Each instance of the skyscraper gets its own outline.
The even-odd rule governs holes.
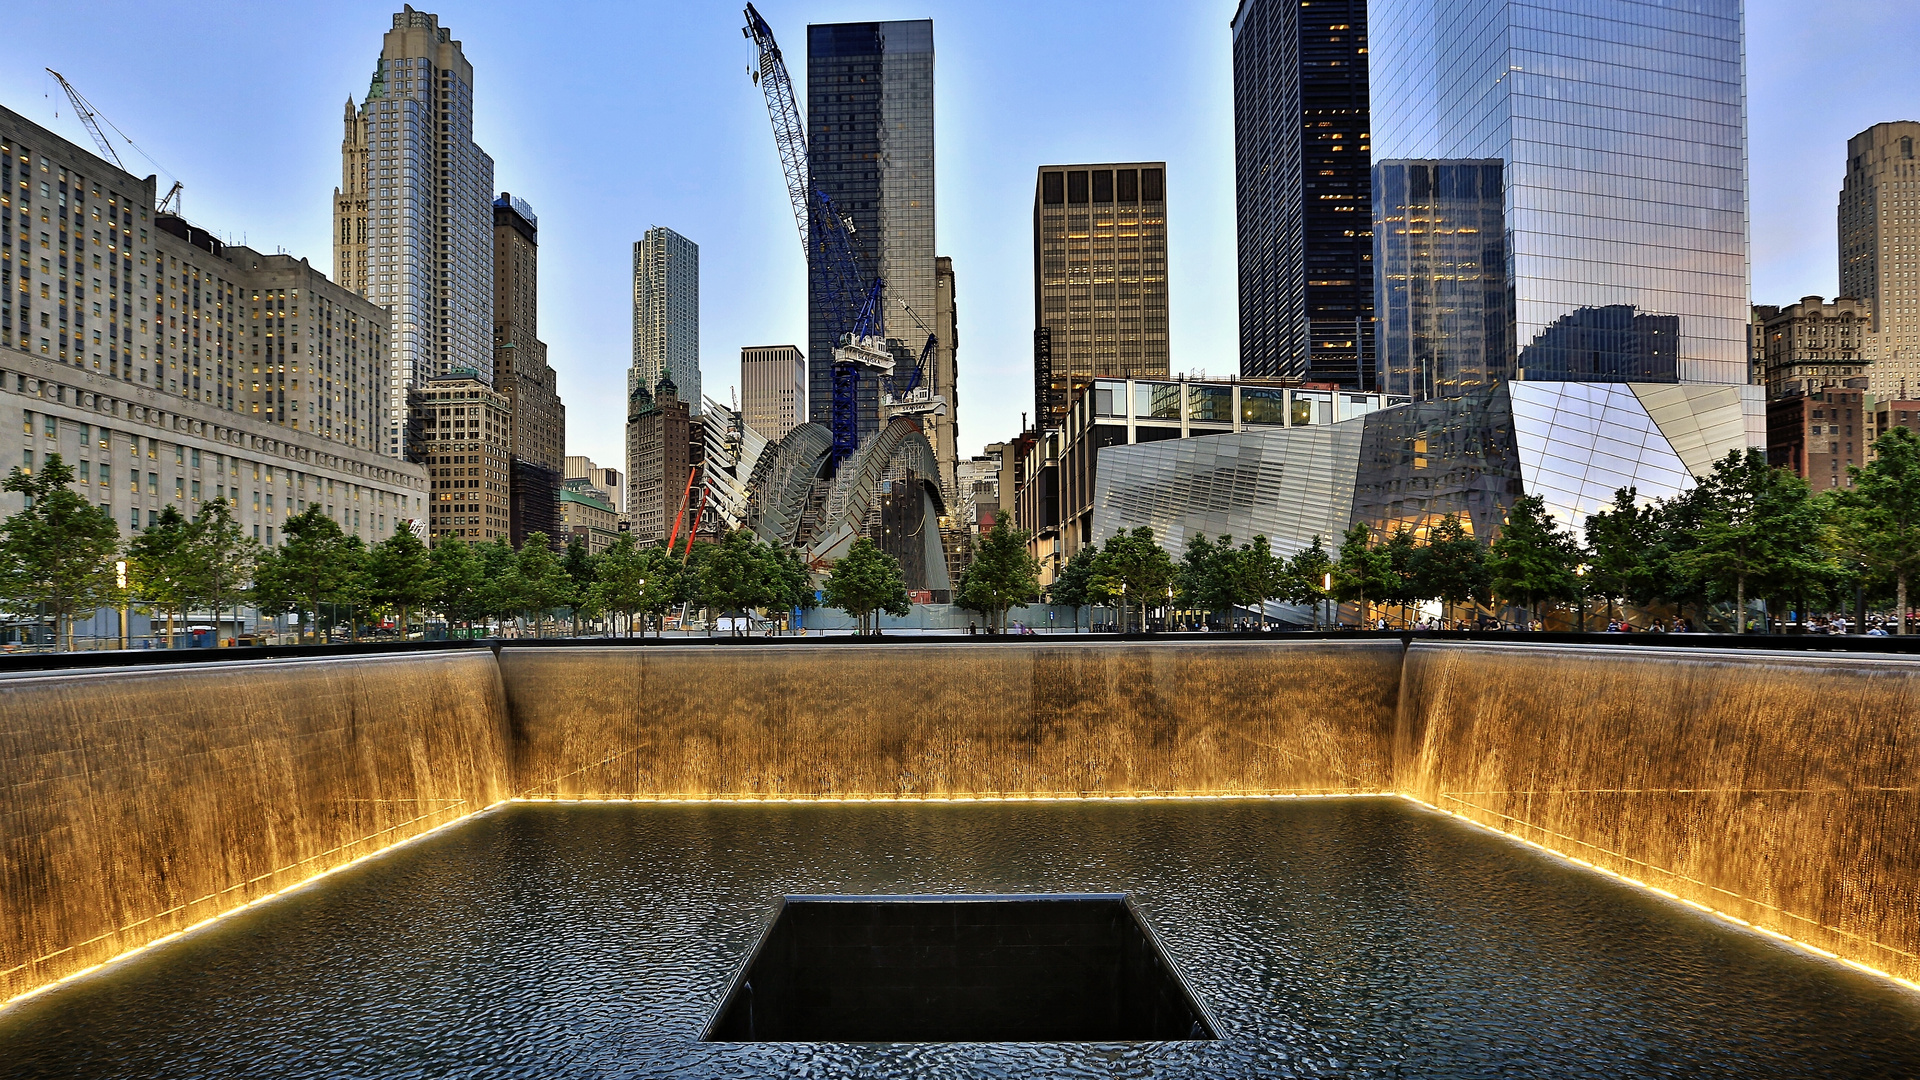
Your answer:
[[[385,448],[397,457],[406,455],[407,390],[454,371],[470,371],[486,384],[493,383],[492,159],[473,142],[473,71],[460,46],[434,16],[408,7],[392,17],[365,101],[357,108],[348,103],[343,144],[343,184],[335,192],[335,277],[388,310],[390,322]]]
[[[1318,0],[1310,5],[1278,0],[1243,0],[1232,23],[1235,88],[1236,163],[1242,375],[1269,377],[1297,377],[1360,388],[1372,385],[1374,374],[1367,0]]]
[[[633,251],[633,355],[627,392],[644,387],[649,393],[663,377],[670,376],[682,401],[697,416],[701,392],[699,361],[699,252],[696,244],[670,229],[658,226],[648,229]]]
[[[557,537],[557,495],[564,477],[565,411],[557,393],[556,375],[547,361],[546,346],[537,336],[538,278],[537,218],[529,202],[503,192],[493,204],[494,236],[494,315],[495,385],[511,401],[511,541],[517,546],[535,530]]]
[[[1847,170],[1839,205],[1839,275],[1841,296],[1871,301],[1873,316],[1873,365],[1868,388],[1878,396],[1903,397],[1920,390],[1920,158],[1916,158],[1916,143],[1920,141],[1920,122],[1903,121],[1878,124],[1849,139]]]
[[[933,324],[935,303],[934,52],[932,20],[811,25],[808,34],[807,95],[808,152],[812,183],[854,227],[854,244],[864,262],[862,277],[884,279],[883,325],[890,336],[918,347],[924,336],[913,331],[921,324]],[[831,415],[833,349],[840,334],[850,331],[825,296],[809,294],[809,419],[825,424]],[[879,429],[879,379],[862,374],[859,398],[859,431],[863,436]]]
[[[1682,383],[1746,383],[1748,295],[1744,57],[1740,0],[1705,0],[1681,7],[1642,0],[1569,0],[1552,10],[1520,0],[1374,0],[1367,15],[1374,159],[1449,168],[1461,176],[1494,160],[1501,166],[1505,285],[1513,300],[1512,367],[1523,379],[1545,370],[1565,378],[1569,341],[1593,380],[1643,381],[1648,365],[1671,366]],[[1394,330],[1417,336],[1397,343],[1381,340],[1381,353],[1414,362],[1437,346],[1415,319]],[[1393,244],[1378,226],[1395,208],[1375,187],[1376,244]],[[1628,327],[1619,333],[1572,333],[1572,328]],[[1399,259],[1382,246],[1376,263]],[[1492,357],[1491,371],[1509,363]]]
[[[1064,420],[1073,380],[1098,376],[1160,378],[1169,373],[1166,174],[1164,162],[1042,166],[1037,173],[1034,215],[1036,357],[1034,430],[1058,429]]]
[[[806,419],[802,413],[805,402],[806,382],[806,359],[799,349],[791,345],[744,347],[741,353],[741,411],[744,422],[769,443],[777,441]]]

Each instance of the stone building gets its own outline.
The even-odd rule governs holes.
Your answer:
[[[564,458],[563,487],[571,487],[573,481],[581,481],[602,495],[605,501],[624,519],[625,513],[626,486],[623,473],[617,469],[599,467],[589,458],[579,455],[569,455]]]
[[[1774,399],[1842,385],[1866,390],[1872,383],[1872,304],[1842,296],[1828,303],[1818,296],[1807,296],[1795,304],[1780,308],[1755,308],[1757,321],[1764,310],[1773,312],[1759,323],[1759,352],[1769,397]]]
[[[619,534],[619,516],[602,491],[584,480],[568,480],[558,495],[562,542],[578,539],[586,544],[590,554],[599,554],[617,541]]]
[[[1770,464],[1790,470],[1809,482],[1815,493],[1849,485],[1847,467],[1864,464],[1871,437],[1871,402],[1863,388],[1828,385],[1789,394],[1768,403],[1767,453]]]
[[[777,442],[800,423],[806,422],[806,358],[796,346],[748,346],[741,350],[741,412],[743,421],[766,441]]]
[[[628,463],[628,510],[633,536],[640,544],[666,543],[690,485],[690,413],[671,378],[662,377],[652,393],[637,385],[630,398],[627,431]]]
[[[425,472],[380,454],[377,441],[386,332],[381,312],[292,257],[221,244],[208,231],[156,211],[154,181],[135,177],[10,111],[0,108],[0,423],[21,425],[23,443],[8,467],[38,468],[55,452],[76,468],[76,486],[131,533],[149,525],[169,503],[190,517],[214,499],[229,499],[243,531],[269,546],[279,541],[285,518],[318,504],[348,532],[375,543],[424,515]],[[0,516],[22,508],[19,494],[0,495]]]
[[[427,467],[430,479],[429,528],[433,540],[457,536],[476,543],[510,536],[511,426],[511,399],[471,372],[455,372],[426,381],[426,385],[413,393],[408,444],[418,461]]]
[[[1868,389],[1877,396],[1903,397],[1920,389],[1920,157],[1916,157],[1916,142],[1920,140],[1920,122],[1901,121],[1874,125],[1848,141],[1846,174],[1839,200],[1838,226],[1839,290],[1844,296],[1860,298],[1872,316],[1874,365]]]
[[[348,101],[344,117],[341,185],[334,193],[335,275],[342,285],[373,300],[389,313],[388,400],[383,435],[388,454],[405,458],[409,391],[453,370],[469,371],[489,386],[494,380],[491,338],[493,160],[473,142],[474,71],[459,42],[430,14],[407,7],[392,17],[363,103]]]
[[[542,532],[555,539],[561,529],[557,499],[564,476],[565,410],[557,392],[556,374],[547,361],[546,344],[538,339],[538,265],[537,218],[527,201],[503,192],[494,203],[494,384],[509,398],[512,408],[511,457],[512,461],[510,537],[517,548],[531,532]]]

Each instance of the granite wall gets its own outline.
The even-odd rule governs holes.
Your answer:
[[[466,815],[512,794],[503,699],[492,653],[468,652],[303,661],[268,661],[8,676],[0,685],[0,1001]]]
[[[1879,969],[1920,981],[1920,721],[1920,660],[1888,656],[1420,643],[1409,650],[1395,749],[1395,787],[1419,799]]]

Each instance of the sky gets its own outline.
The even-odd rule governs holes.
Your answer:
[[[668,226],[701,245],[701,371],[705,394],[723,403],[737,384],[741,346],[805,342],[805,269],[761,93],[747,77],[753,58],[736,2],[661,0],[549,5],[427,0],[476,68],[476,140],[495,160],[495,187],[530,200],[540,220],[540,325],[568,412],[568,451],[623,469],[624,380],[631,353],[631,245],[652,225]],[[963,455],[1016,434],[1031,407],[1032,201],[1036,166],[1061,162],[1167,160],[1173,369],[1227,375],[1238,367],[1229,0],[765,0],[757,5],[783,45],[803,94],[806,23],[931,17],[935,21],[938,252],[955,261],[959,319],[958,430]],[[0,104],[84,146],[91,143],[46,67],[62,73],[159,167],[121,148],[135,172],[162,171],[184,182],[186,216],[217,234],[331,269],[331,193],[340,182],[343,105],[364,94],[395,5],[386,2],[153,4],[22,1],[0,35]],[[1800,2],[1747,0],[1752,297],[1773,304],[1836,291],[1835,217],[1847,138],[1878,121],[1920,118],[1920,85],[1910,66],[1920,51],[1920,5],[1908,0],[1824,0],[1815,16]]]

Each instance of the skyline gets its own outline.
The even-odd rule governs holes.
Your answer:
[[[543,330],[569,411],[568,451],[607,465],[622,462],[624,375],[630,356],[630,247],[650,225],[668,226],[702,246],[702,380],[717,401],[738,383],[741,346],[806,343],[806,281],[762,98],[745,74],[752,55],[731,4],[699,11],[593,8],[537,23],[492,16],[499,4],[426,5],[463,45],[476,70],[476,141],[496,158],[496,187],[530,200],[541,220]],[[801,81],[808,23],[932,17],[936,26],[937,164],[942,208],[937,254],[954,257],[958,284],[961,456],[1013,435],[1031,404],[1031,188],[1034,167],[1058,160],[1165,160],[1181,181],[1169,191],[1172,369],[1224,376],[1238,371],[1229,3],[1205,15],[1129,3],[1100,29],[1074,17],[1086,4],[1045,12],[1000,5],[769,2],[762,6]],[[221,235],[303,257],[331,276],[330,195],[338,179],[338,110],[348,95],[363,98],[378,42],[398,5],[358,2],[318,12],[223,7],[164,13],[106,4],[96,32],[78,40],[51,8],[21,13],[0,72],[0,102],[85,148],[92,146],[45,67],[63,71],[100,112],[186,184],[186,216]],[[1913,20],[1865,3],[1839,4],[1811,26],[1800,11],[1771,0],[1749,5],[1747,28],[1752,300],[1774,304],[1837,291],[1834,224],[1847,138],[1875,122],[1920,117],[1920,88],[1875,83],[1920,37]],[[1046,88],[1046,43],[1070,31],[1090,47],[1116,52],[1139,77],[1129,94],[1085,93],[1080,123],[1059,133],[1030,101]],[[269,92],[236,91],[232,64],[168,65],[160,57],[275,55],[289,39],[305,46],[276,67]],[[134,172],[150,170],[122,148]],[[1003,32],[1017,11],[1021,34]]]

